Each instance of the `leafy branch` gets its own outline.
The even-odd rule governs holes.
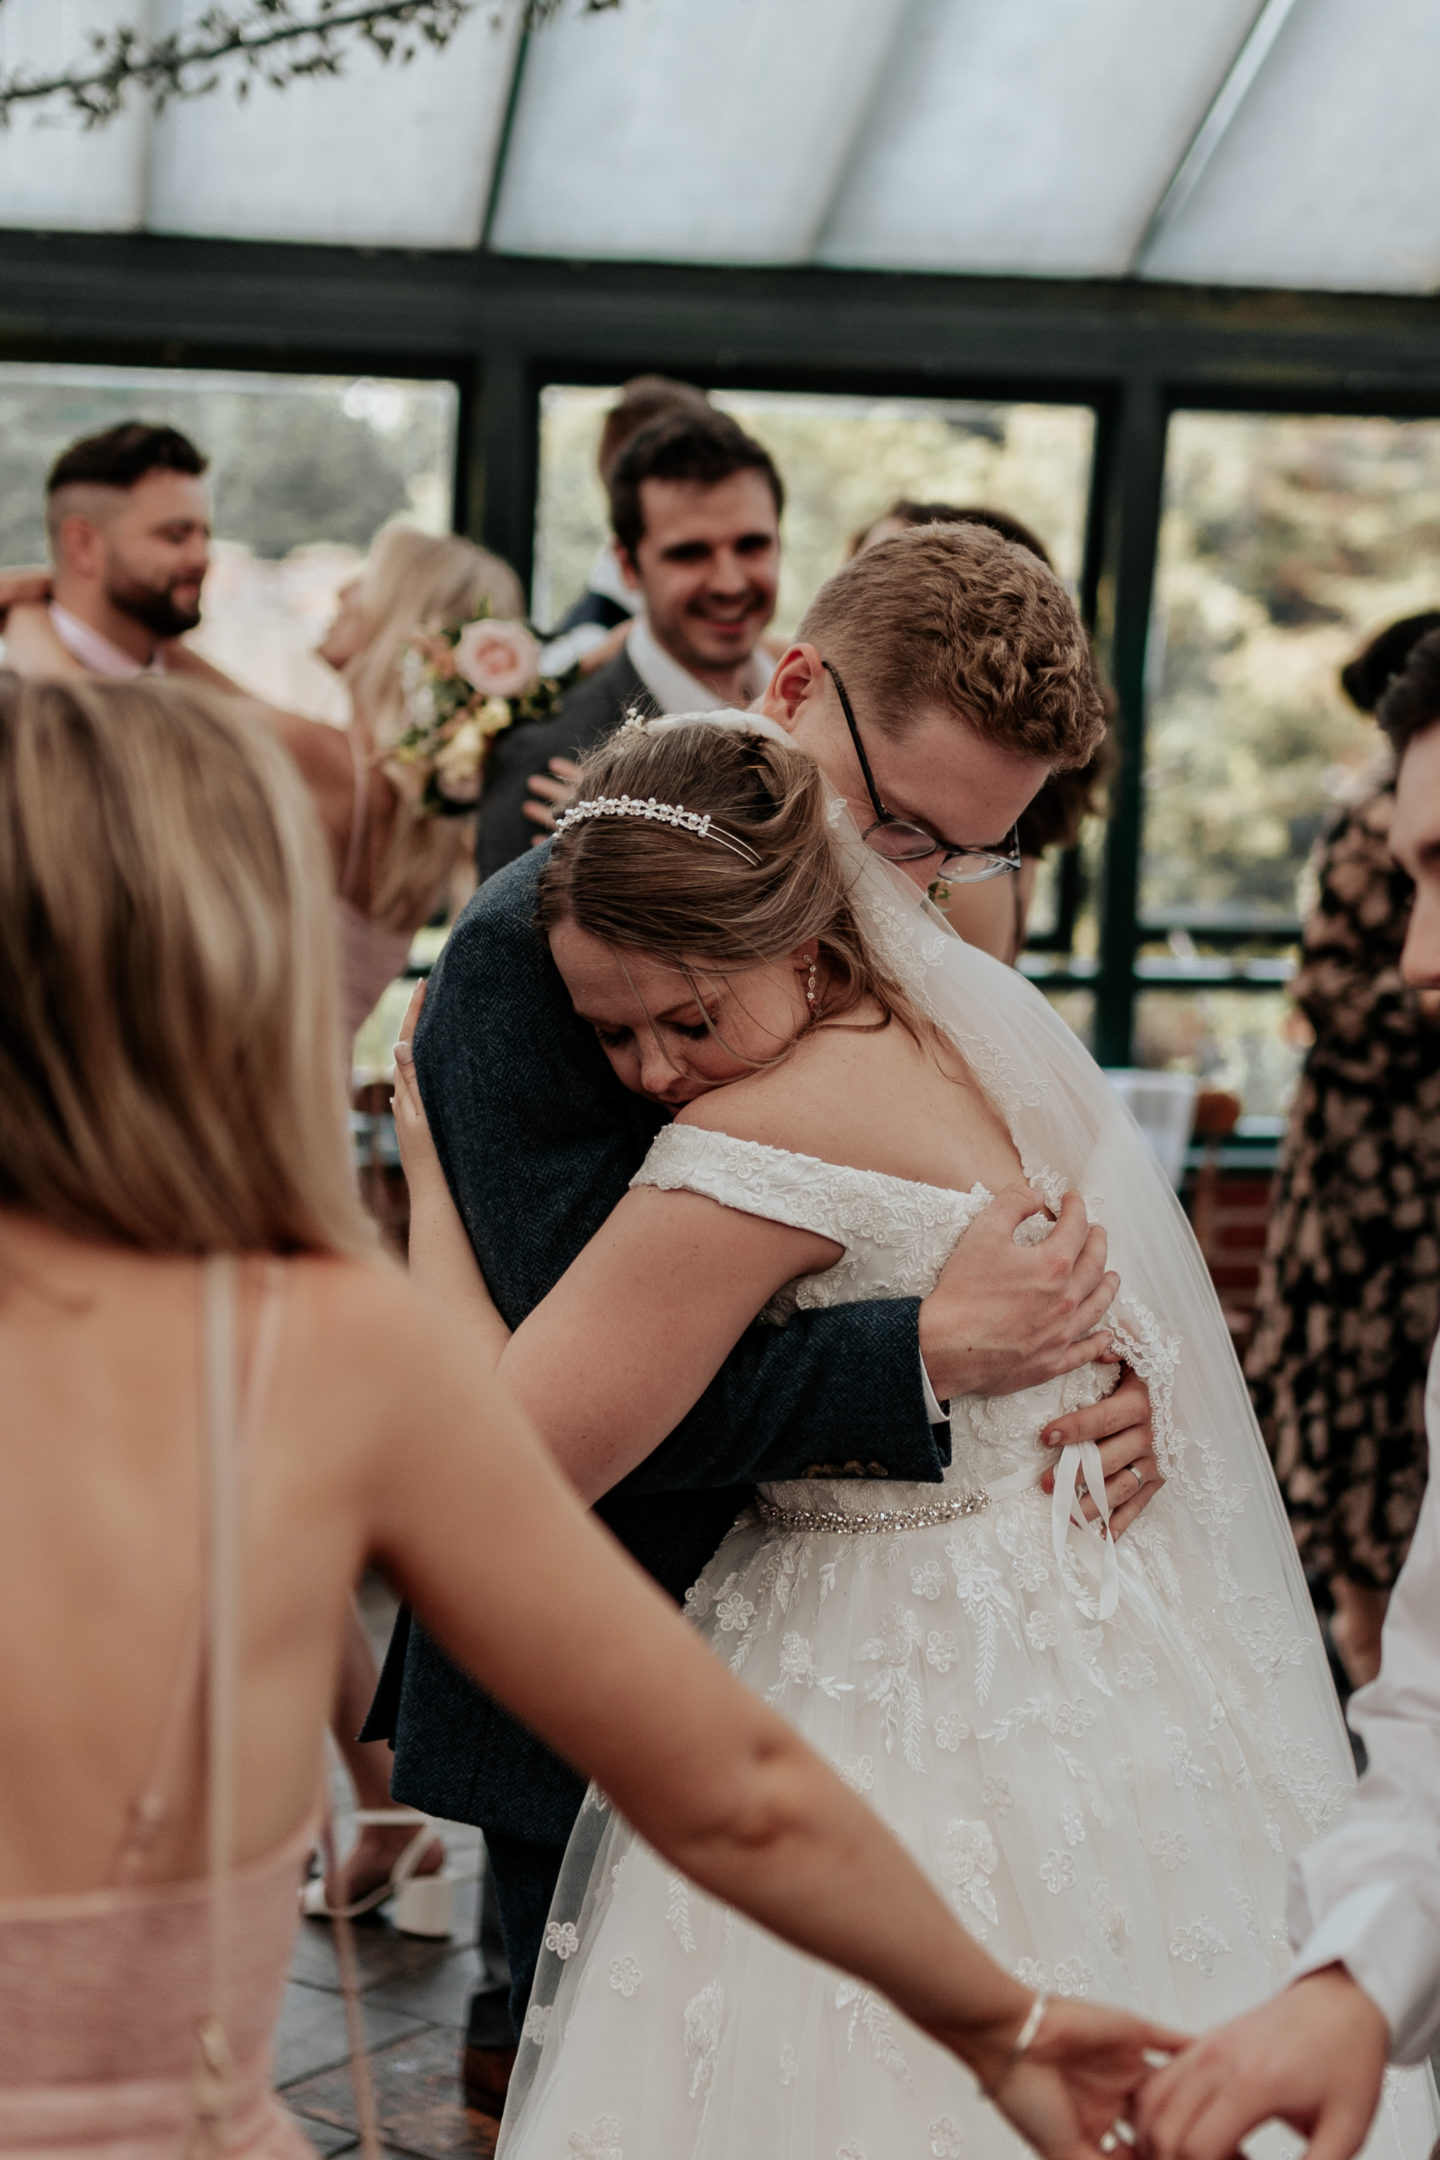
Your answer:
[[[241,6],[214,5],[184,29],[153,39],[131,26],[90,34],[88,58],[49,76],[0,69],[0,127],[8,125],[15,108],[58,101],[93,129],[116,117],[132,88],[160,111],[171,100],[206,96],[222,85],[228,68],[242,99],[257,80],[279,89],[291,81],[341,76],[348,53],[365,46],[387,62],[409,63],[423,47],[444,49],[470,14],[495,0],[309,0],[245,0]],[[566,0],[522,0],[522,27],[529,30],[558,14]],[[582,13],[601,13],[620,6],[622,0],[581,0]]]

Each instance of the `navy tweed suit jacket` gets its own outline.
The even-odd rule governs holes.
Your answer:
[[[431,981],[415,1047],[418,1082],[447,1178],[494,1299],[508,1324],[517,1326],[554,1284],[624,1194],[665,1115],[619,1085],[589,1027],[577,1020],[534,922],[537,879],[547,850],[535,850],[482,886],[461,915]],[[908,1298],[798,1314],[783,1328],[754,1324],[678,1428],[598,1505],[597,1512],[632,1555],[677,1601],[698,1576],[758,1481],[787,1479],[857,1456],[904,1481],[939,1481],[949,1458],[949,1428],[928,1423],[918,1344],[918,1301]],[[402,1620],[365,1736],[393,1739],[395,1797],[435,1813],[540,1844],[564,1844],[583,1795],[583,1782],[476,1687],[420,1629]]]

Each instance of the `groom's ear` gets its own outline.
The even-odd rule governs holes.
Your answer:
[[[796,643],[787,649],[777,664],[759,708],[764,715],[788,731],[793,731],[799,721],[803,706],[824,687],[825,674],[818,650],[809,643]]]
[[[58,567],[79,576],[89,578],[101,574],[104,565],[105,535],[97,521],[78,511],[69,513],[61,522],[55,535],[55,559]]]

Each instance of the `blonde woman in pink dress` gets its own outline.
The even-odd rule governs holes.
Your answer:
[[[0,676],[0,1462],[5,1498],[0,1607],[0,2154],[57,2160],[173,2160],[200,2152],[290,2160],[310,2149],[270,2094],[271,2041],[295,1923],[295,1885],[316,1821],[325,1727],[354,1580],[367,1559],[382,1563],[438,1638],[518,1715],[598,1779],[674,1865],[772,1930],[882,1992],[963,2059],[1048,2160],[1088,2160],[1142,2074],[1141,2050],[1168,2037],[1120,2014],[1036,2001],[971,1942],[880,1823],[777,1718],[722,1672],[658,1592],[600,1535],[461,1333],[426,1311],[376,1251],[351,1178],[334,1007],[333,930],[320,836],[292,768],[265,734],[179,686],[26,683]]]

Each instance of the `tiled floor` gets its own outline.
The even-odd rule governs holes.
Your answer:
[[[382,1921],[353,1928],[362,2014],[382,2138],[387,2150],[428,2160],[485,2155],[491,2149],[478,2121],[467,2117],[460,2095],[459,2066],[467,2004],[478,1973],[474,1943],[478,1838],[474,1832],[447,1831],[452,1867],[472,1876],[460,1889],[458,1930],[450,1942],[403,1937]],[[357,2125],[345,2007],[330,1924],[302,1921],[278,2035],[275,2079],[285,2102],[322,2153],[339,2155],[355,2148]]]
[[[399,1935],[385,1920],[361,1922],[352,1927],[363,2019],[382,2141],[390,2153],[434,2160],[461,2154],[479,2160],[493,2149],[479,2119],[467,2116],[460,2090],[460,2056],[468,2003],[479,1970],[475,1942],[481,1846],[478,1831],[446,1824],[447,1871],[458,1877],[456,1931],[448,1942]],[[304,1920],[300,1927],[277,2039],[276,2082],[283,2099],[322,2154],[339,2155],[356,2150],[357,2122],[344,1998],[340,1986],[333,1927],[327,1922]],[[378,1650],[387,1638],[394,1603],[372,1582],[361,1599]],[[347,1782],[337,1773],[333,1788],[337,1845],[343,1853],[350,1839]]]

